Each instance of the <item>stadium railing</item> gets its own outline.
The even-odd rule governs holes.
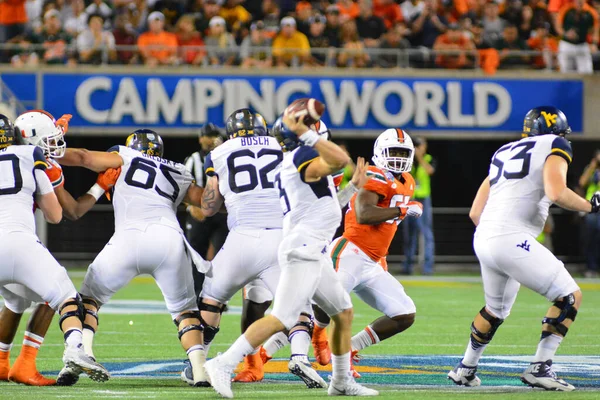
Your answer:
[[[371,48],[366,47],[361,50],[338,48],[311,48],[310,52],[313,57],[321,57],[323,65],[310,65],[314,67],[337,67],[337,59],[339,55],[356,56],[362,54],[366,54],[370,60],[369,66],[377,66],[378,57],[393,57],[396,61],[394,68],[406,68],[424,65],[428,67],[444,68],[435,66],[435,59],[437,55],[449,56],[466,55],[473,61],[467,69],[480,69],[480,54],[478,50],[434,50],[426,47],[399,49]],[[545,70],[551,70],[558,65],[554,59],[557,54],[547,50],[502,50],[503,53],[510,57],[542,57],[546,63]],[[43,52],[48,48],[43,44],[29,44],[25,45],[13,43],[1,43],[0,52],[13,53],[17,54],[27,52]],[[222,54],[240,55],[240,45],[230,49],[223,49],[219,47],[203,46],[182,46],[177,50],[215,52]],[[252,46],[251,54],[261,53],[271,57],[274,49],[269,46]],[[117,52],[130,52],[139,53],[139,47],[135,45],[117,45],[113,50]],[[101,64],[111,64],[108,55],[111,50],[105,46],[97,48],[102,51]],[[206,57],[201,65],[196,66],[180,62],[176,65],[195,67],[217,67],[221,65],[211,65]],[[293,56],[289,66],[293,68],[307,67],[302,65],[299,57]],[[521,64],[511,65],[511,69],[524,68],[533,69],[532,65],[525,61]],[[75,44],[66,45],[66,53],[71,54],[78,54]],[[159,45],[144,47],[149,50],[164,50],[165,46]],[[297,52],[301,50],[296,48],[285,48],[283,52]],[[574,50],[573,55],[578,54]],[[38,64],[44,64],[42,60]]]

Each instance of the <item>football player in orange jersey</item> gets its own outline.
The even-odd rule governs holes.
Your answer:
[[[352,357],[356,360],[358,351],[389,338],[409,328],[414,322],[416,310],[415,305],[398,280],[387,271],[385,260],[391,242],[401,221],[408,215],[419,217],[422,213],[422,204],[410,200],[415,187],[415,181],[409,172],[413,165],[414,147],[410,136],[401,129],[387,129],[375,141],[373,161],[376,166],[370,166],[367,175],[371,178],[362,189],[351,199],[348,211],[346,213],[344,234],[331,243],[329,250],[340,281],[348,292],[353,291],[366,303],[384,314],[352,338]]]

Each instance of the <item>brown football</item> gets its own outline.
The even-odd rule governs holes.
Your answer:
[[[319,121],[323,115],[326,107],[323,103],[313,98],[301,98],[293,102],[286,108],[286,112],[291,113],[296,118],[304,116],[304,124],[308,126],[312,125]]]

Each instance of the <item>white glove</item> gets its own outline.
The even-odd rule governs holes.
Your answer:
[[[403,210],[403,214],[406,216],[410,216],[415,217],[417,218],[421,216],[423,212],[423,207],[421,203],[416,201],[411,201],[405,206],[403,206],[399,207]]]

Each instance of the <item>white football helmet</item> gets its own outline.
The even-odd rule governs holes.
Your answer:
[[[379,135],[375,142],[373,151],[374,155],[372,159],[375,165],[380,168],[397,174],[411,171],[414,157],[414,145],[409,135],[401,129],[396,128],[394,129],[388,129]]]
[[[21,114],[15,121],[15,130],[19,132],[21,137],[26,144],[37,146],[41,148],[47,157],[58,158],[63,157],[66,150],[66,144],[64,140],[64,132],[62,128],[55,125],[56,121],[52,115],[42,110],[32,110]]]

